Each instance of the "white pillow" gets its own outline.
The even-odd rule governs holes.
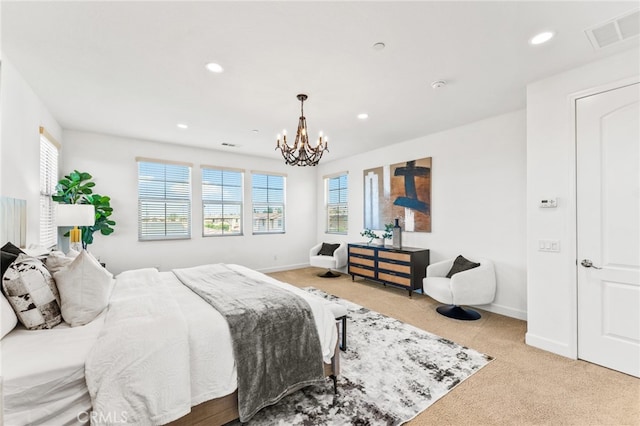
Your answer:
[[[54,281],[44,264],[40,260],[21,253],[7,270],[2,280],[4,293],[21,323],[29,330],[49,329],[59,324],[62,320],[59,303],[59,295]]]
[[[80,253],[72,249],[65,255],[62,251],[52,251],[46,259],[45,264],[50,273],[54,274],[59,271],[70,265],[78,255]]]
[[[62,318],[73,327],[85,325],[94,319],[107,307],[113,283],[113,275],[100,265],[95,258],[86,251],[82,251],[69,266],[55,273],[54,277],[60,294]]]
[[[1,315],[0,320],[0,339],[13,330],[17,324],[17,317],[13,309],[5,297],[0,292],[0,311]]]

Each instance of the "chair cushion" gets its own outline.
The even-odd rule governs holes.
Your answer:
[[[310,265],[313,266],[322,268],[333,269],[337,267],[336,259],[332,256],[310,256]]]
[[[446,276],[447,278],[451,278],[454,274],[471,269],[475,268],[480,266],[480,263],[476,263],[469,260],[465,258],[460,254],[455,260],[450,270]]]
[[[451,286],[451,279],[443,277],[427,277],[423,279],[423,289],[424,293],[431,297],[439,302],[444,303],[451,304],[453,300],[453,296]]]
[[[320,250],[317,254],[320,256],[333,256],[333,255],[335,251],[340,245],[339,243],[335,244],[325,243],[323,242]]]

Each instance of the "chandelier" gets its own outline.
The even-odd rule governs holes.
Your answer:
[[[296,137],[293,146],[288,145],[286,135],[286,131],[283,131],[283,142],[281,143],[279,133],[277,136],[277,145],[275,149],[280,149],[283,157],[287,165],[298,166],[316,166],[320,160],[324,151],[328,151],[328,138],[323,139],[322,133],[320,133],[317,145],[312,148],[309,143],[306,122],[304,115],[303,108],[304,101],[308,99],[307,94],[298,94],[297,98],[301,103],[301,115],[299,119],[298,127]]]

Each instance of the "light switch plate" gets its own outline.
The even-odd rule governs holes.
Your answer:
[[[560,252],[560,244],[559,240],[538,240],[538,251],[547,252]]]

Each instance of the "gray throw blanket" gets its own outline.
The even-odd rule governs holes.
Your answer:
[[[264,407],[275,403],[288,393],[324,379],[321,346],[312,311],[307,302],[298,296],[271,284],[241,274],[225,265],[217,264],[184,269],[172,270],[179,280],[219,311],[229,324],[237,369],[239,418],[241,422],[246,422],[257,412]]]

